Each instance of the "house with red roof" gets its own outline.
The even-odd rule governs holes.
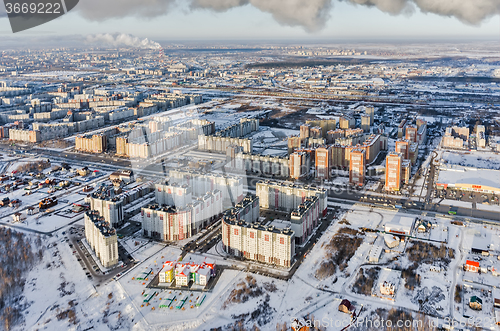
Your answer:
[[[467,260],[465,265],[464,266],[464,270],[466,271],[475,272],[475,273],[479,272],[480,266],[479,267],[479,262],[468,260]]]

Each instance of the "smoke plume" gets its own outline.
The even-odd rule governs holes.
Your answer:
[[[141,39],[137,37],[133,36],[129,34],[98,34],[94,35],[89,35],[85,38],[87,43],[97,44],[101,44],[116,47],[121,47],[125,46],[138,48],[151,49],[160,49],[161,45],[159,43],[152,41],[148,39]]]
[[[310,31],[315,31],[321,29],[326,23],[330,16],[330,11],[332,4],[332,0],[309,0],[307,1],[299,0],[212,0],[191,0],[191,8],[197,8],[212,9],[218,11],[224,11],[236,7],[246,5],[251,5],[262,11],[272,14],[273,18],[281,24],[292,26],[301,26]]]
[[[500,0],[347,0],[352,3],[361,5],[374,6],[383,11],[394,15],[404,13],[402,12],[410,13],[414,11],[416,6],[422,13],[432,13],[444,16],[453,17],[457,18],[463,22],[469,24],[479,24],[485,19],[489,17],[500,13]]]
[[[475,24],[479,24],[485,19],[492,16],[500,14],[500,0],[439,0],[441,1],[433,0],[414,0],[416,4],[422,12],[436,13],[445,16],[452,16],[457,18],[466,23]]]
[[[310,0],[306,1],[296,0],[191,0],[191,8],[202,8],[222,11],[245,5],[251,5],[265,12],[271,13],[276,21],[282,24],[294,26],[299,25],[310,31],[318,30],[324,26],[329,17],[329,12],[335,0]],[[500,13],[500,0],[336,0],[340,1],[347,1],[356,5],[375,7],[382,11],[393,15],[413,13],[418,8],[422,12],[457,18],[467,24],[478,24],[487,18]]]

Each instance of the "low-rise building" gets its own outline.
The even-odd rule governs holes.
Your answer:
[[[476,296],[472,296],[469,301],[469,307],[474,310],[478,310],[478,311],[482,310],[482,308],[483,300]]]
[[[353,306],[349,300],[345,299],[344,298],[339,306],[338,310],[345,313],[350,314],[351,314],[355,311],[355,307]]]
[[[480,266],[479,262],[475,261],[467,260],[465,266],[464,265],[464,270],[475,273],[479,272]]]
[[[380,284],[380,293],[383,295],[387,295],[391,296],[395,294],[396,287],[393,283],[386,281],[384,281],[384,282]]]

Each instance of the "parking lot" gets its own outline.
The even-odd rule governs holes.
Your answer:
[[[435,191],[435,197],[437,198],[462,201],[474,203],[487,204],[498,205],[499,201],[498,196],[490,193],[478,192],[467,191],[455,190],[449,188],[445,190],[439,190]]]

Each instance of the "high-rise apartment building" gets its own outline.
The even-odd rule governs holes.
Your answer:
[[[300,138],[303,140],[305,140],[309,138],[310,137],[310,133],[311,125],[306,123],[300,126]]]
[[[389,191],[399,191],[401,187],[401,176],[403,159],[402,154],[398,153],[389,153],[386,157],[386,176],[385,189]]]
[[[403,159],[409,159],[409,152],[410,142],[411,141],[399,139],[401,140],[397,140],[395,144],[395,152],[397,153],[401,153],[403,157]]]
[[[369,117],[370,115],[370,124],[371,126],[374,122],[374,115],[375,111],[374,107],[367,107],[365,108],[365,112]]]
[[[101,263],[105,268],[109,268],[118,264],[118,248],[116,231],[109,223],[105,221],[104,217],[101,217],[97,211],[87,211],[84,216],[85,228],[85,236],[89,245],[94,251]]]
[[[96,211],[112,226],[116,228],[123,224],[124,218],[123,207],[124,203],[122,197],[118,196],[115,196],[113,191],[108,188],[103,186],[99,188],[93,193],[87,197],[87,200],[90,204],[90,208],[92,211]]]
[[[324,146],[316,149],[315,156],[316,178],[321,179],[329,179],[330,177],[330,161],[331,147],[329,146]]]
[[[295,251],[295,234],[290,228],[290,222],[279,222],[275,221],[270,224],[266,224],[258,222],[259,216],[259,198],[254,196],[247,196],[242,202],[233,208],[225,212],[222,221],[222,241],[224,250],[229,254],[236,256],[269,264],[285,267],[290,267]]]
[[[351,184],[361,186],[364,184],[366,171],[366,158],[364,149],[356,148],[351,151],[350,156],[350,162],[349,169],[350,167],[349,175],[349,179]]]
[[[356,122],[354,118],[346,115],[347,116],[340,117],[339,125],[341,129],[344,129],[355,128]]]
[[[289,162],[289,167],[290,177],[294,179],[299,179],[305,177],[309,174],[310,164],[310,157],[308,153],[302,152],[295,152],[290,155]]]
[[[371,118],[370,116],[366,114],[367,115],[361,115],[361,129],[365,132],[369,132],[372,122],[371,123]]]
[[[107,136],[102,134],[96,134],[90,137],[82,136],[77,136],[75,139],[75,149],[79,151],[90,153],[104,153],[107,149]]]
[[[313,138],[322,138],[323,136],[323,131],[321,127],[319,126],[315,126],[317,127],[312,127],[310,130],[310,137]]]
[[[405,136],[406,140],[410,141],[411,142],[417,142],[418,136],[417,134],[418,130],[416,126],[414,125],[408,125],[406,128],[406,134]]]
[[[288,137],[288,153],[289,155],[293,153],[296,149],[301,149],[302,145],[302,141],[301,137],[297,136],[290,136],[292,137]]]

